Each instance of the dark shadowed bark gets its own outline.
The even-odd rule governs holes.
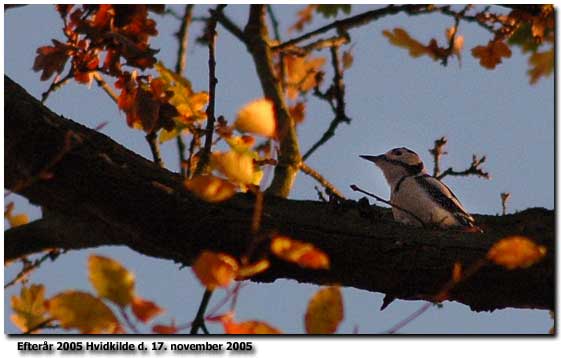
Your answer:
[[[236,255],[243,253],[251,241],[250,230],[254,198],[248,194],[240,194],[223,204],[212,205],[193,198],[183,187],[181,176],[161,168],[123,147],[106,136],[53,113],[9,78],[5,76],[5,188],[18,193],[55,214],[5,232],[5,261],[50,248],[78,249],[106,245],[123,245],[149,256],[170,259],[189,266],[202,249],[218,250]],[[334,283],[387,294],[404,299],[426,299],[435,294],[450,279],[453,264],[458,261],[465,267],[484,257],[491,244],[508,235],[524,235],[547,247],[549,252],[543,261],[527,269],[511,271],[489,264],[453,289],[450,299],[469,305],[474,310],[490,310],[507,307],[554,309],[554,211],[537,208],[506,216],[475,215],[476,219],[485,230],[484,234],[412,228],[394,223],[387,209],[363,206],[353,201],[336,204],[265,197],[262,230],[286,235],[315,245],[328,253],[332,263],[329,271],[306,270],[274,259],[271,268],[253,280],[267,282],[283,278],[319,284]]]

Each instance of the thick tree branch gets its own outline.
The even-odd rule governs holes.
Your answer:
[[[241,257],[253,239],[250,232],[254,200],[250,194],[241,194],[220,205],[213,205],[196,200],[184,190],[181,176],[155,166],[149,161],[126,149],[102,134],[54,114],[5,76],[5,187],[26,197],[32,202],[67,216],[68,220],[50,223],[49,229],[33,231],[33,224],[8,230],[5,234],[5,260],[48,248],[66,249],[92,247],[110,244],[125,245],[141,253],[190,265],[203,249],[222,251]],[[452,290],[449,299],[464,303],[475,310],[490,310],[507,307],[552,309],[554,305],[554,212],[543,209],[530,209],[514,215],[496,216],[477,215],[476,219],[486,233],[482,234],[414,228],[395,223],[388,209],[360,206],[351,201],[336,204],[266,197],[260,232],[273,232],[309,242],[326,251],[331,259],[331,269],[322,271],[304,269],[272,258],[271,268],[253,280],[267,282],[283,277],[318,284],[334,283],[387,294],[404,299],[431,299],[449,281],[454,263],[460,261],[465,268],[485,256],[490,246],[499,239],[509,235],[524,235],[547,247],[548,253],[543,261],[527,269],[509,271],[489,264]],[[65,147],[65,139],[69,131],[82,138],[81,142],[66,152],[50,169],[52,175],[29,181]],[[64,234],[70,224],[83,226],[75,229],[78,234]],[[267,244],[255,251],[265,255]],[[79,234],[104,229],[98,234]],[[23,241],[35,245],[30,250]]]

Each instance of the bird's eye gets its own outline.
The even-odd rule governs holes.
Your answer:
[[[392,153],[397,156],[403,155],[402,154],[402,152],[400,150],[396,150]]]

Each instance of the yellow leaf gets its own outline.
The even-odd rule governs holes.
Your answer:
[[[260,135],[267,137],[274,137],[276,130],[276,122],[273,101],[264,98],[253,101],[246,105],[238,112],[236,120],[234,123],[234,128],[242,132],[247,132]]]
[[[162,313],[164,310],[151,301],[143,299],[139,297],[134,297],[131,307],[134,314],[138,319],[144,323],[146,323],[152,319],[156,316]]]
[[[31,329],[36,327],[46,321],[46,310],[44,304],[44,300],[45,286],[34,284],[29,287],[22,287],[19,296],[11,296],[11,306],[14,313],[11,317],[12,322],[23,332],[27,332]],[[35,333],[39,333],[39,330],[32,332]]]
[[[216,253],[208,251],[203,251],[191,266],[196,276],[207,289],[212,290],[218,287],[227,287],[230,283],[237,275],[239,267],[236,259],[229,255],[221,253]]]
[[[487,254],[487,259],[495,263],[508,269],[522,268],[526,268],[540,261],[545,255],[547,251],[544,246],[536,245],[534,242],[527,238],[522,236],[512,236],[500,240],[491,247]]]
[[[276,236],[271,243],[271,251],[278,257],[287,261],[295,263],[304,268],[317,269],[328,269],[330,264],[328,255],[320,249],[318,249],[311,244],[291,239],[291,238],[280,236]]]
[[[339,324],[343,319],[343,301],[341,292],[339,287],[327,287],[321,289],[313,296],[309,302],[305,316],[305,320],[306,332],[309,334],[331,334],[335,332]]]
[[[431,55],[431,54],[427,47],[411,37],[404,29],[400,28],[394,28],[393,32],[386,30],[383,31],[383,35],[388,38],[391,44],[403,48],[408,49],[410,56],[415,58],[424,55]]]
[[[254,276],[266,270],[270,267],[270,263],[268,259],[263,259],[253,263],[244,265],[239,269],[237,278],[246,278]]]
[[[88,293],[76,291],[66,291],[55,296],[46,303],[47,308],[52,317],[58,320],[62,328],[67,329],[76,329],[85,334],[102,334],[113,333],[119,331],[120,327],[116,317],[106,304],[98,298]]]
[[[250,184],[254,183],[254,174],[255,170],[252,156],[250,154],[241,152],[231,151],[224,153],[217,151],[212,154],[212,162],[214,167],[232,181],[241,184]]]
[[[251,148],[255,143],[255,138],[249,135],[237,136],[233,135],[229,137],[224,137],[224,139],[231,149],[237,152],[253,154]]]
[[[185,187],[200,199],[213,203],[224,201],[232,197],[236,191],[236,186],[226,180],[210,175],[203,175],[201,176],[197,176],[189,180],[185,181]]]
[[[4,214],[5,218],[7,219],[10,226],[11,227],[15,227],[27,224],[29,222],[29,218],[27,214],[13,214],[13,209],[14,211],[15,206],[13,202],[10,202],[6,207]]]
[[[294,55],[287,55],[283,58],[285,59],[287,82],[287,96],[293,100],[297,98],[300,93],[304,93],[315,87],[318,83],[317,79],[317,75],[321,70],[326,60],[324,57],[314,58],[302,57]]]
[[[124,307],[131,303],[134,296],[134,291],[135,279],[133,274],[116,261],[102,256],[92,255],[88,261],[89,279],[99,296],[109,299],[118,305]]]
[[[531,55],[529,59],[530,68],[528,71],[530,78],[530,83],[535,84],[542,77],[549,75],[553,72],[554,66],[554,50],[553,46],[550,50],[543,52],[537,52]]]

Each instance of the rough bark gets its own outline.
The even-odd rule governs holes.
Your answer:
[[[21,227],[8,230],[5,234],[5,261],[52,247],[75,249],[105,245],[125,245],[146,255],[173,260],[189,265],[202,249],[218,250],[238,255],[244,252],[251,241],[250,228],[254,198],[250,195],[241,194],[222,204],[212,205],[193,198],[183,187],[181,176],[161,168],[118,144],[102,134],[53,113],[9,78],[5,76],[5,187],[26,197],[32,202],[58,214]],[[334,283],[387,294],[404,299],[422,299],[434,294],[450,279],[453,263],[460,262],[466,267],[483,257],[494,242],[508,235],[525,235],[548,247],[548,253],[543,261],[527,269],[511,271],[489,264],[453,290],[450,299],[469,305],[474,310],[490,310],[507,307],[554,309],[554,211],[534,208],[513,215],[499,216],[475,215],[476,219],[485,230],[484,234],[413,228],[394,223],[387,209],[365,206],[350,200],[339,205],[310,201],[298,201],[266,196],[262,229],[267,232],[274,232],[312,243],[328,253],[332,262],[331,269],[323,271],[306,270],[274,259],[271,268],[254,280],[268,282],[283,278],[318,284]],[[72,145],[68,146],[68,137],[74,138]]]

